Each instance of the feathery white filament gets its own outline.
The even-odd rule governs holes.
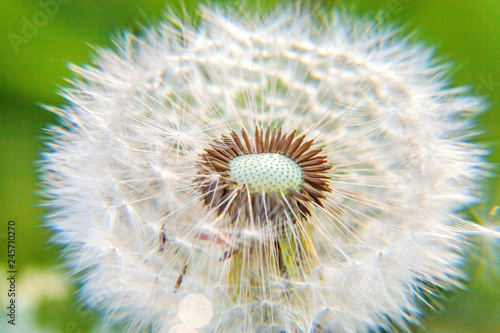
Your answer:
[[[238,156],[232,159],[229,163],[230,166],[229,177],[238,184],[247,184],[248,188],[251,193],[270,193],[274,192],[287,194],[289,189],[299,190],[300,185],[303,181],[301,168],[295,161],[281,154],[275,153],[263,153],[259,154],[250,154]]]

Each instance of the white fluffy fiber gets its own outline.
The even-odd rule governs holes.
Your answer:
[[[318,23],[308,13],[286,8],[262,19],[203,8],[198,26],[185,25],[174,17],[139,37],[127,33],[116,44],[116,51],[100,50],[94,66],[72,67],[79,78],[64,92],[68,105],[54,111],[61,115],[61,126],[52,128],[51,151],[44,155],[44,177],[49,205],[54,209],[47,222],[56,232],[56,241],[66,246],[66,258],[72,273],[81,273],[81,295],[88,304],[102,309],[110,323],[132,332],[192,332],[364,332],[419,321],[419,303],[435,289],[459,286],[465,241],[457,225],[459,211],[473,202],[484,165],[482,148],[468,142],[473,133],[473,118],[484,108],[480,99],[466,95],[466,88],[449,88],[444,67],[432,59],[432,51],[399,36],[399,31],[335,12]],[[270,286],[265,299],[234,297],[225,284],[230,260],[219,261],[224,245],[200,239],[199,234],[221,235],[215,214],[204,207],[195,181],[197,160],[212,139],[244,128],[251,133],[257,127],[277,126],[315,139],[315,148],[322,148],[333,168],[325,208],[314,207],[309,220],[320,262],[300,284],[278,276]],[[202,313],[179,314],[192,297],[210,305],[212,316],[200,321]],[[307,296],[299,302],[287,303],[281,293],[292,291]],[[163,224],[166,240],[163,252],[159,250]],[[179,275],[187,264],[181,287],[175,290]]]

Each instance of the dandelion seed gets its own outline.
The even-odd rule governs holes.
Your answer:
[[[273,332],[359,332],[418,324],[422,300],[429,298],[433,288],[450,289],[460,285],[466,231],[482,229],[464,221],[458,212],[476,201],[485,166],[483,149],[467,141],[473,134],[470,123],[483,108],[481,99],[467,95],[465,88],[447,88],[445,68],[432,60],[432,52],[398,37],[396,30],[334,12],[319,25],[307,14],[289,7],[260,19],[203,8],[199,26],[184,25],[176,17],[139,37],[127,34],[117,42],[117,52],[101,50],[94,67],[72,67],[83,78],[63,93],[70,105],[54,111],[61,115],[62,126],[53,128],[49,152],[44,157],[46,192],[53,211],[47,222],[57,231],[56,240],[64,245],[72,273],[82,273],[81,294],[88,305],[102,309],[109,323],[123,326],[124,331]]]

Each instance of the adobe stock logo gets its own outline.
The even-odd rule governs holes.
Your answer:
[[[39,3],[40,9],[31,18],[31,20],[24,16],[22,20],[23,25],[19,33],[10,32],[7,36],[13,48],[15,53],[18,53],[21,44],[27,44],[30,40],[36,36],[40,28],[43,28],[48,22],[50,18],[55,16],[59,12],[60,5],[67,4],[70,0],[41,0]]]

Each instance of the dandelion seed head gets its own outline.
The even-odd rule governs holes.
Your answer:
[[[93,66],[71,67],[80,78],[63,93],[69,105],[56,111],[61,117],[61,126],[54,126],[43,166],[48,203],[53,209],[47,223],[56,230],[55,241],[64,244],[70,272],[81,275],[81,296],[89,306],[100,308],[110,324],[121,325],[124,331],[275,332],[364,332],[418,324],[423,302],[437,290],[460,287],[468,231],[482,229],[465,222],[459,211],[476,201],[486,165],[484,149],[468,140],[473,137],[474,117],[485,108],[481,99],[467,95],[467,89],[449,87],[445,78],[447,69],[433,59],[433,51],[400,37],[399,30],[337,12],[325,16],[319,25],[308,13],[289,7],[259,18],[225,10],[202,8],[200,23],[194,27],[174,17],[138,37],[126,32],[116,43],[116,50],[100,50]]]

